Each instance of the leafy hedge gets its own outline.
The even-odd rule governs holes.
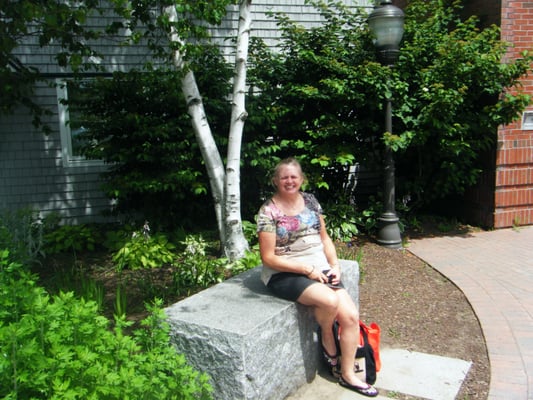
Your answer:
[[[169,328],[158,302],[148,308],[150,315],[142,323],[142,328],[135,330],[131,335],[124,333],[131,323],[116,317],[114,329],[110,328],[108,319],[98,314],[98,308],[95,302],[75,298],[72,293],[61,293],[56,296],[49,296],[44,289],[36,285],[36,279],[19,264],[11,260],[7,250],[1,250],[0,258],[0,397],[7,399],[25,398],[42,399],[209,399],[211,391],[207,376],[196,371],[186,364],[184,356],[176,353],[169,341]]]

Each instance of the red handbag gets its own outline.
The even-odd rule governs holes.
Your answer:
[[[362,333],[363,329],[366,333],[368,342],[373,350],[376,368],[376,372],[379,372],[381,368],[381,363],[379,350],[380,344],[380,328],[378,324],[374,322],[371,323],[370,326],[365,325],[361,320],[360,323],[360,338],[359,340],[360,346],[364,346],[364,338]]]

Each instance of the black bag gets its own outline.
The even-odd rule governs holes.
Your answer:
[[[356,362],[354,366],[356,374],[368,384],[372,385],[376,382],[377,376],[376,365],[374,351],[370,344],[369,344],[367,332],[360,326],[360,334],[363,338],[363,345],[357,348],[356,355]],[[333,327],[335,342],[338,352],[338,356],[341,356],[340,345],[340,340],[341,330],[337,321],[335,321]],[[340,376],[340,362],[336,367],[332,369],[332,373],[335,377],[336,374]],[[318,332],[319,343],[321,344],[321,337],[320,326]],[[360,365],[363,363],[364,358],[364,365]],[[327,365],[331,368],[331,365]]]
[[[356,354],[356,359],[360,359],[364,358],[365,362],[365,366],[366,382],[371,385],[375,383],[377,378],[376,365],[374,353],[373,349],[368,341],[368,335],[364,329],[360,329],[360,332],[363,337],[364,343],[362,347],[358,347]]]

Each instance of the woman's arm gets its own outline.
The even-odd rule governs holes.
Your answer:
[[[321,240],[323,244],[324,248],[324,252],[328,261],[329,265],[333,267],[339,265],[336,250],[334,244],[332,240],[327,232],[325,224],[324,217],[320,215],[320,221],[321,227],[320,232]]]
[[[327,232],[325,224],[324,218],[321,214],[320,219],[321,228],[320,231],[321,240],[323,244],[324,250],[325,255],[332,270],[328,275],[333,275],[334,277],[332,283],[337,285],[340,280],[340,268],[335,246],[332,240]]]

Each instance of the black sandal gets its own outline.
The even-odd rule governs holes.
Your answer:
[[[318,341],[320,345],[324,361],[328,367],[332,375],[337,379],[340,377],[339,348],[338,350],[337,340],[335,340],[336,348],[336,352],[334,355],[330,355],[326,350],[323,344],[322,340],[321,329],[319,325],[317,332],[318,336]],[[333,331],[334,335],[338,332],[333,325]]]
[[[379,392],[376,388],[369,384],[368,383],[366,387],[364,387],[353,385],[345,381],[341,375],[339,379],[339,384],[344,387],[348,389],[356,392],[362,395],[370,397],[376,397],[379,393]]]
[[[337,379],[341,376],[340,363],[338,357],[338,355],[332,356],[327,353],[323,347],[323,356],[326,362],[333,377]]]

